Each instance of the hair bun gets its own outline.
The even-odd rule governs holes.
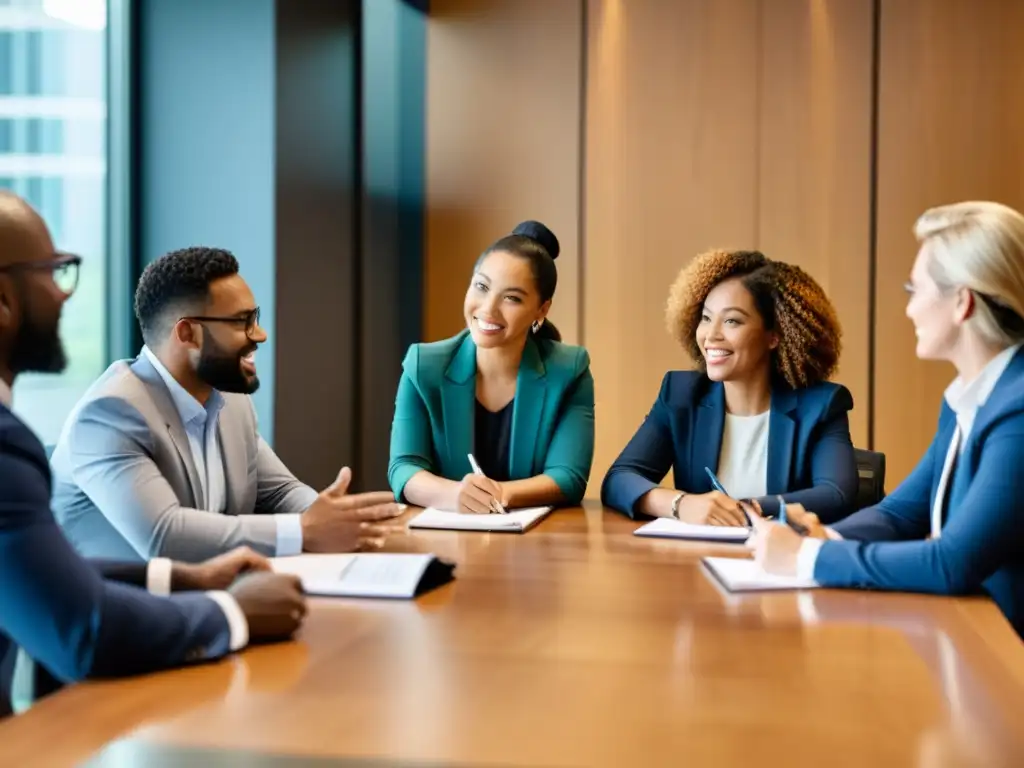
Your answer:
[[[560,247],[558,239],[552,231],[541,222],[529,220],[518,224],[514,229],[512,234],[529,238],[539,243],[548,253],[552,259],[556,259],[560,252]]]

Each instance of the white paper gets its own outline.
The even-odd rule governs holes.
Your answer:
[[[425,570],[434,558],[432,554],[406,553],[373,553],[369,554],[309,554],[271,559],[273,570],[279,573],[287,573],[299,576],[307,593],[313,595],[328,596],[413,598]]]
[[[743,543],[751,536],[751,529],[744,527],[714,526],[688,523],[672,518],[658,518],[635,530],[633,535],[642,536],[689,539]]]
[[[466,514],[427,508],[409,522],[409,528],[430,528],[475,531],[516,532],[523,533],[552,511],[552,506],[511,510],[506,514]]]
[[[707,557],[702,561],[716,577],[731,592],[774,590],[790,590],[815,588],[819,585],[812,579],[803,579],[793,576],[781,576],[765,572],[758,563],[751,559]]]

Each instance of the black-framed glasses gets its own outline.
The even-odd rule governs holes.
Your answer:
[[[259,322],[261,308],[257,307],[247,313],[229,317],[219,316],[189,316],[181,317],[180,320],[199,322],[217,322],[231,324],[238,326],[244,326],[247,337],[252,338],[254,332]]]
[[[82,258],[78,255],[63,253],[59,253],[48,259],[36,261],[21,262],[0,266],[0,273],[7,272],[12,273],[22,271],[49,271],[58,289],[69,296],[74,292],[78,284],[80,268]]]

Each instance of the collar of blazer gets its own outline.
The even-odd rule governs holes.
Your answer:
[[[1007,415],[1024,411],[1024,389],[1021,385],[1024,381],[1024,348],[1021,348],[1014,356],[997,382],[985,403],[978,409],[965,449],[983,435],[993,422]],[[943,409],[953,413],[948,404],[944,400]]]
[[[465,329],[462,341],[445,371],[445,376],[454,383],[465,384],[476,375],[476,346],[469,331]],[[528,337],[520,365],[518,377],[535,379],[542,378],[546,375],[546,369],[538,345],[532,337]]]
[[[529,477],[536,473],[536,458],[539,429],[544,413],[547,391],[546,369],[538,346],[533,339],[528,338],[517,377],[517,386],[513,409],[510,449],[510,475],[515,478]],[[476,347],[467,329],[462,341],[445,371],[445,381],[441,387],[442,403],[449,467],[461,467],[467,472],[471,471],[466,457],[473,447],[476,358]]]
[[[690,441],[691,451],[691,468],[690,487],[712,490],[704,472],[704,466],[717,472],[725,421],[726,409],[723,383],[711,382],[700,399],[697,409],[695,431]],[[798,397],[794,391],[779,387],[772,390],[769,423],[767,480],[766,485],[769,496],[789,491],[791,466],[795,447],[796,422],[792,416],[797,407]]]

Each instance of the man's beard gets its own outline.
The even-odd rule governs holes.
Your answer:
[[[241,368],[241,359],[255,349],[256,344],[237,352],[231,352],[216,343],[209,334],[205,335],[197,368],[197,376],[206,384],[216,390],[229,393],[253,394],[259,387],[260,381],[257,376],[247,377]]]
[[[59,333],[59,312],[50,324],[33,316],[32,306],[26,306],[25,320],[19,328],[13,344],[8,367],[16,374],[29,372],[48,373],[60,373],[65,369],[67,361]]]

